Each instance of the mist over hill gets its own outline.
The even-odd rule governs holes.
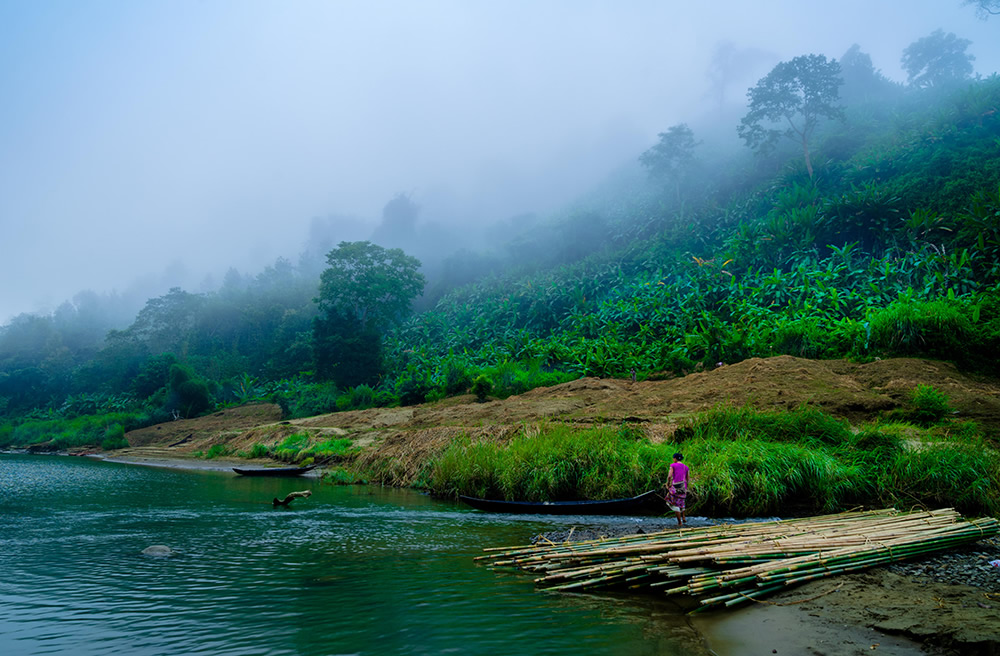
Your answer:
[[[86,289],[113,305],[106,324],[118,327],[147,300],[178,286],[193,293],[217,290],[230,267],[253,277],[282,257],[296,263],[300,252],[316,253],[318,244],[370,238],[378,231],[384,206],[403,193],[419,208],[414,239],[406,244],[429,268],[459,250],[492,251],[537,220],[547,221],[626,168],[671,125],[688,122],[707,148],[744,148],[734,134],[750,87],[778,62],[810,51],[838,59],[856,42],[890,81],[906,82],[900,56],[907,45],[939,28],[970,40],[976,73],[987,75],[999,66],[994,24],[957,0],[871,3],[855,0],[822,7],[779,1],[762,9],[728,1],[705,8],[656,3],[508,3],[494,7],[447,1],[432,5],[305,2],[283,7],[267,2],[103,3],[50,10],[27,2],[0,8],[5,66],[0,76],[9,100],[0,111],[4,151],[0,158],[0,214],[6,246],[0,276],[8,284],[0,300],[0,324],[23,312],[48,315]]]

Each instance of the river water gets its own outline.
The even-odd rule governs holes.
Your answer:
[[[321,484],[317,479],[243,478],[227,472],[165,469],[55,456],[0,455],[0,654],[313,654],[545,654],[682,655],[707,653],[702,638],[670,601],[645,596],[559,594],[536,591],[528,574],[491,570],[472,560],[486,547],[524,544],[537,533],[595,521],[591,518],[498,515],[482,512],[407,490]],[[271,498],[310,488],[313,496],[293,501],[291,508],[272,508]],[[145,547],[163,544],[179,554],[159,559],[140,554]]]

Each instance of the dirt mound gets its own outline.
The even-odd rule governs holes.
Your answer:
[[[393,459],[398,470],[401,484],[454,437],[463,433],[473,439],[507,440],[524,428],[552,420],[583,425],[629,422],[641,424],[652,440],[665,440],[684,419],[718,405],[750,406],[759,409],[790,409],[806,404],[856,424],[876,418],[879,414],[904,405],[917,384],[930,384],[948,395],[959,416],[975,420],[993,435],[1000,433],[1000,382],[968,376],[949,363],[917,359],[895,359],[859,364],[842,360],[822,361],[780,356],[766,359],[757,358],[672,380],[632,382],[628,380],[585,378],[499,400],[479,404],[471,394],[433,403],[400,408],[374,408],[281,422],[279,407],[265,403],[228,409],[201,418],[171,422],[131,432],[126,437],[133,447],[165,447],[181,456],[222,443],[234,449],[246,449],[256,442],[272,443],[294,432],[305,430],[316,435],[350,436],[364,451],[362,459]]]

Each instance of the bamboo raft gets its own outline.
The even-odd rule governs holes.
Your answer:
[[[488,554],[477,558],[495,567],[512,567],[541,574],[535,585],[550,591],[590,591],[608,588],[643,589],[669,595],[682,595],[695,599],[699,605],[694,612],[721,607],[730,607],[755,600],[789,586],[898,561],[915,558],[995,536],[1000,532],[1000,522],[995,518],[964,519],[952,509],[905,513],[889,509],[786,520],[671,530],[609,539],[487,549]]]

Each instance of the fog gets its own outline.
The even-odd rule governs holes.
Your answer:
[[[337,239],[366,239],[374,233],[384,205],[402,192],[420,206],[420,220],[445,228],[442,249],[468,244],[489,224],[531,212],[544,218],[627,166],[671,124],[705,122],[744,102],[746,89],[779,61],[810,52],[838,58],[855,42],[891,80],[905,81],[899,62],[904,47],[938,28],[970,40],[976,72],[985,76],[1000,68],[1000,17],[985,22],[959,0],[854,0],[822,4],[788,0],[695,3],[642,0],[629,2],[560,0],[547,2],[179,0],[47,0],[0,4],[0,282],[0,325],[21,312],[49,312],[79,291],[160,294],[173,284],[197,291],[216,285],[230,266],[252,275],[281,255],[295,260],[319,225],[336,225]],[[735,137],[735,123],[718,126]]]

